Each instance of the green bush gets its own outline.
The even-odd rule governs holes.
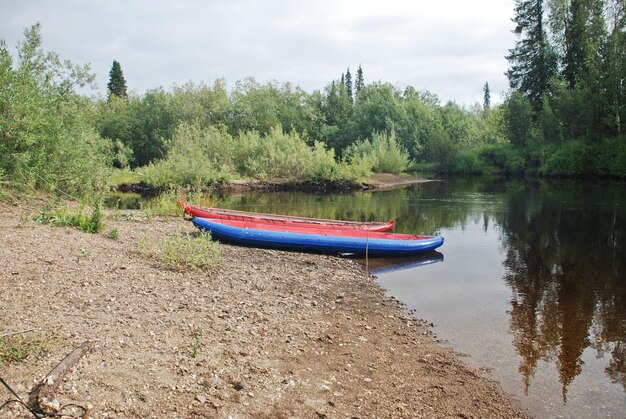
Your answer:
[[[73,86],[83,87],[93,81],[94,75],[90,74],[87,66],[76,66],[67,61],[63,62],[57,54],[43,51],[41,44],[40,27],[38,23],[25,31],[25,40],[18,45],[18,58],[14,64],[5,42],[0,40],[0,128],[0,167],[17,187],[35,187],[50,191],[62,191],[70,194],[81,195],[104,189],[105,167],[112,161],[112,142],[101,139],[90,125],[92,103],[88,99],[73,93]]]
[[[202,129],[198,123],[190,124],[183,122],[176,128],[173,138],[167,142],[167,154],[165,159],[152,163],[140,170],[144,175],[144,182],[153,187],[163,190],[175,189],[177,187],[182,187],[200,190],[214,183],[224,183],[233,176],[232,161],[231,157],[233,142],[231,136],[213,127]]]
[[[498,172],[505,174],[522,174],[526,169],[526,160],[521,149],[514,147],[510,144],[503,143],[501,144],[489,145],[481,148],[478,152],[486,171]]]
[[[484,170],[483,166],[477,152],[474,150],[469,150],[471,151],[462,152],[457,155],[453,162],[453,167],[452,169],[454,173],[463,174],[482,174]]]
[[[587,166],[586,155],[589,150],[583,140],[575,140],[564,143],[557,151],[553,153],[539,169],[539,173],[543,175],[554,176],[579,176],[587,172]]]
[[[610,138],[606,139],[594,146],[593,161],[593,166],[598,174],[607,176],[626,177],[626,135],[616,138]]]
[[[164,190],[170,190],[181,187],[197,190],[201,190],[214,183],[226,182],[234,176],[250,177],[260,179],[274,178],[298,181],[354,181],[369,174],[369,167],[364,167],[361,163],[337,162],[333,150],[327,150],[322,142],[314,142],[312,146],[308,145],[302,136],[295,132],[285,133],[280,126],[272,128],[266,136],[262,136],[256,131],[242,132],[235,139],[214,127],[203,128],[197,123],[191,125],[183,122],[177,128],[174,136],[168,143],[168,150],[166,158],[141,169],[146,184]]]
[[[156,197],[149,200],[148,203],[143,206],[144,215],[149,219],[156,215],[173,216],[179,216],[183,214],[183,210],[177,205],[177,198],[176,193],[172,191],[168,191],[163,193]]]
[[[368,139],[355,143],[347,148],[344,152],[344,156],[350,161],[354,162],[360,160],[369,163],[372,171],[379,173],[392,173],[397,174],[407,170],[409,159],[408,153],[398,144],[396,137],[395,130],[392,129],[391,134],[388,135],[384,132],[373,132],[371,141]]]

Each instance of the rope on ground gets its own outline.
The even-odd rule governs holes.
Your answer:
[[[40,418],[43,416],[41,416],[33,410],[25,403],[22,400],[19,396],[6,382],[1,376],[0,378],[0,383],[2,383],[9,391],[9,392],[13,394],[16,399],[12,399],[8,400],[1,406],[0,405],[0,410],[5,406],[11,403],[16,402],[22,405],[36,418]]]

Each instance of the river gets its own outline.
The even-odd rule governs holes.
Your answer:
[[[504,390],[520,400],[530,413],[539,417],[625,417],[626,406],[626,183],[533,180],[515,181],[461,179],[452,181],[432,182],[394,190],[343,194],[257,193],[233,194],[215,198],[215,206],[296,215],[357,220],[396,220],[396,232],[443,235],[446,241],[438,251],[415,258],[391,261],[369,260],[368,267],[388,293],[402,301],[416,316],[434,323],[433,331],[443,343],[466,355],[465,361],[502,384]]]

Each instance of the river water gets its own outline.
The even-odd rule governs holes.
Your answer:
[[[382,287],[405,304],[418,316],[434,323],[434,332],[445,344],[466,355],[465,361],[501,383],[505,391],[520,400],[530,413],[539,417],[626,417],[626,182],[577,182],[457,180],[428,183],[387,191],[340,194],[259,193],[234,194],[215,199],[215,206],[296,215],[357,220],[396,220],[395,232],[441,234],[447,241],[438,251],[414,258],[391,261],[370,259],[368,266]]]

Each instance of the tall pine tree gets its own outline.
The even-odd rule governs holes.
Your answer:
[[[566,11],[565,38],[565,55],[563,61],[563,74],[567,82],[570,89],[572,89],[576,86],[578,73],[584,64],[585,54],[585,45],[587,34],[586,28],[588,19],[588,13],[583,0],[570,0]]]
[[[355,99],[358,99],[364,87],[364,82],[363,71],[360,64],[359,65],[358,69],[356,73],[356,78],[354,87],[355,93]]]
[[[608,0],[608,6],[607,19],[609,23],[609,34],[605,51],[606,75],[603,80],[604,88],[607,93],[608,119],[609,125],[613,133],[617,135],[621,135],[623,130],[622,126],[626,118],[626,3],[621,0]]]
[[[110,78],[107,87],[110,95],[114,95],[121,98],[127,98],[127,88],[126,84],[121,67],[118,61],[114,60],[109,75]]]
[[[506,57],[510,63],[510,68],[507,73],[511,87],[520,91],[528,97],[536,110],[540,110],[542,103],[541,96],[547,92],[550,79],[556,74],[557,65],[555,53],[549,44],[544,24],[544,17],[543,0],[516,0],[515,15],[513,20],[516,24],[514,32],[519,38],[514,48],[509,50],[510,54]]]
[[[352,77],[349,69],[348,67],[345,77],[344,81],[346,88],[347,93],[349,98],[352,103],[353,101],[353,88]]]
[[[488,110],[490,107],[491,102],[490,95],[490,90],[488,82],[486,82],[483,88],[484,97],[483,102],[483,106],[484,110]]]

